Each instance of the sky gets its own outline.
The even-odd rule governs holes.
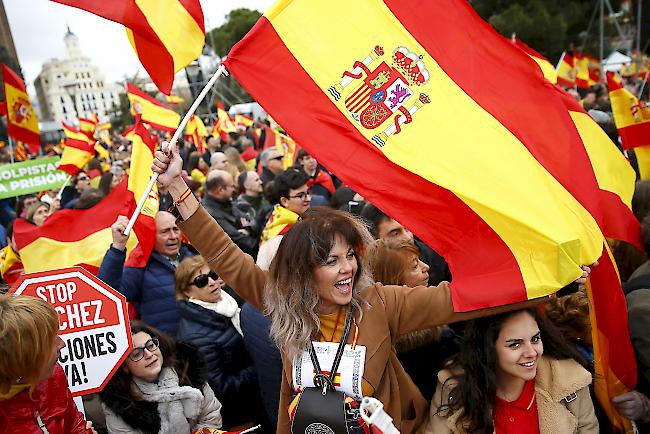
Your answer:
[[[82,52],[97,66],[109,82],[119,81],[126,75],[132,76],[139,70],[145,74],[126,36],[123,26],[84,11],[47,0],[3,0],[18,55],[26,82],[30,90],[33,90],[33,82],[39,73],[44,62],[51,58],[63,58],[67,56],[63,39],[68,26],[79,38]],[[233,9],[245,7],[263,12],[273,4],[274,0],[200,0],[206,21],[205,26],[207,31],[224,23],[226,14]]]

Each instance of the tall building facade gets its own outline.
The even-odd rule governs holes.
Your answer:
[[[43,64],[41,71],[35,80],[34,84],[41,112],[42,120],[58,122],[62,121],[71,122],[80,117],[89,118],[94,112],[102,119],[114,105],[119,105],[119,93],[124,92],[120,85],[106,83],[103,76],[95,65],[81,51],[78,37],[68,29],[64,39],[68,56],[65,60],[52,59]]]

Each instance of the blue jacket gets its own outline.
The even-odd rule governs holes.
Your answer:
[[[105,255],[99,270],[98,277],[124,295],[129,303],[133,303],[143,322],[173,336],[177,333],[179,318],[175,293],[175,267],[165,256],[153,251],[145,268],[125,267],[126,251],[121,251],[111,246]],[[183,245],[180,252],[180,260],[193,255]]]
[[[257,372],[260,390],[265,410],[271,426],[276,427],[277,423],[283,365],[279,350],[269,335],[271,323],[269,318],[263,315],[260,311],[247,302],[241,309],[241,325],[244,336],[244,343],[253,360]]]
[[[256,372],[251,359],[244,345],[242,337],[232,324],[229,318],[191,302],[185,301],[178,301],[178,308],[180,318],[177,339],[198,348],[205,361],[209,383],[216,396],[222,404],[221,414],[223,418],[223,426],[228,429],[236,427],[252,421],[261,408],[261,402],[258,389]]]

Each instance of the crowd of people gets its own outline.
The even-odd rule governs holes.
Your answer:
[[[86,416],[76,410],[57,359],[61,345],[55,309],[38,298],[0,296],[0,433],[35,432],[34,426],[51,433],[193,433],[205,428],[238,431],[253,427],[260,432],[321,432],[320,424],[334,432],[371,433],[360,412],[362,397],[378,399],[401,433],[609,433],[609,420],[593,391],[594,365],[588,298],[583,285],[593,264],[583,264],[584,275],[552,297],[465,313],[454,312],[449,283],[454,281],[445,259],[401,224],[342,182],[302,148],[289,163],[284,147],[265,146],[256,129],[270,134],[270,125],[260,122],[225,137],[208,136],[203,150],[186,141],[173,149],[159,148],[152,169],[159,174],[160,209],[155,219],[156,243],[145,267],[126,266],[128,237],[124,235],[129,216],[119,216],[111,227],[112,240],[99,267],[98,277],[125,296],[130,306],[133,349],[100,394],[85,397]],[[0,255],[2,277],[9,285],[22,273],[12,228],[16,218],[41,227],[57,210],[95,208],[129,173],[128,143],[116,136],[110,153],[111,160],[94,159],[61,193],[51,190],[2,201],[0,210],[4,247]],[[628,304],[631,336],[638,362],[638,389],[614,398],[613,404],[623,416],[650,430],[650,285],[650,181],[637,182],[633,209],[642,226],[645,253],[637,252],[622,244],[614,245]],[[597,91],[575,96],[618,144],[605,93]]]

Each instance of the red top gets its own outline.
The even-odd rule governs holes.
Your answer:
[[[30,398],[28,391],[24,391],[6,400],[0,400],[0,434],[20,433],[25,434],[34,434],[46,432],[53,434],[92,434],[91,430],[86,428],[86,421],[83,414],[78,411],[68,387],[65,374],[61,366],[57,364],[52,377],[39,383]]]
[[[539,434],[539,428],[538,411],[535,398],[535,379],[526,382],[520,397],[516,401],[509,402],[502,399],[497,396],[494,415],[495,434]]]

